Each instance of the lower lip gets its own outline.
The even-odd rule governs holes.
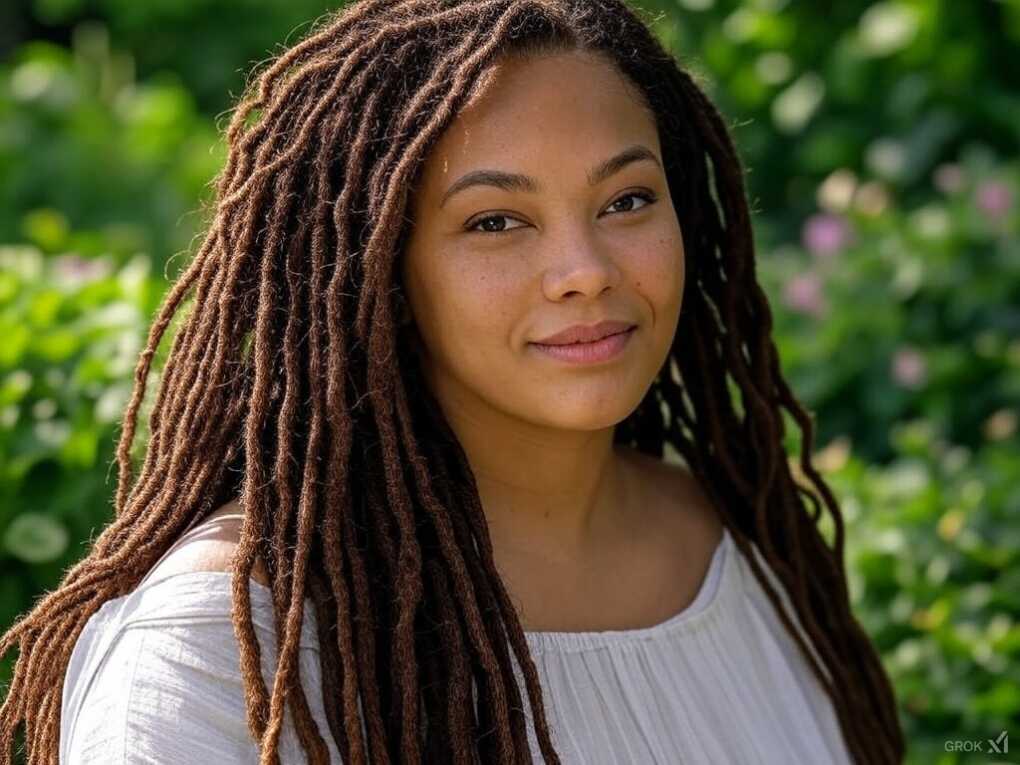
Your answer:
[[[560,360],[575,364],[589,364],[609,361],[620,355],[637,327],[633,327],[626,331],[608,336],[597,341],[562,345],[548,345],[537,343],[530,343],[536,350]]]

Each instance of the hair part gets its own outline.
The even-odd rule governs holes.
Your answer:
[[[640,92],[657,120],[667,178],[689,254],[683,311],[668,359],[641,404],[616,429],[614,439],[661,458],[667,444],[685,457],[832,702],[847,746],[858,763],[900,763],[905,749],[893,692],[875,649],[851,612],[845,574],[843,520],[835,498],[811,463],[814,426],[781,374],[768,302],[755,278],[753,241],[741,165],[723,119],[691,76],[665,51],[638,14],[619,0],[358,0],[324,19],[250,83],[226,131],[228,158],[217,180],[215,211],[200,249],[166,296],[138,362],[117,452],[119,471],[114,517],[86,556],[0,638],[0,657],[17,644],[20,652],[0,715],[1,762],[9,762],[15,731],[23,722],[28,763],[56,761],[62,681],[72,648],[87,620],[105,601],[128,594],[188,525],[236,495],[245,511],[231,587],[250,733],[259,742],[261,763],[275,763],[287,704],[310,763],[329,762],[326,742],[311,717],[298,672],[297,654],[304,596],[310,595],[316,611],[327,722],[344,762],[530,762],[524,708],[512,662],[519,662],[543,759],[557,764],[537,674],[520,621],[497,570],[477,487],[465,454],[426,386],[395,319],[397,263],[410,226],[406,203],[430,148],[463,106],[484,90],[488,69],[503,56],[579,50],[607,56]],[[248,580],[257,559],[266,562],[280,647],[272,692],[260,673],[260,649],[252,621]],[[192,307],[175,336],[151,413],[144,461],[134,478],[130,451],[153,357],[175,314],[190,294]],[[799,466],[816,491],[795,482],[783,448],[783,408],[804,434]],[[777,575],[811,643],[802,638],[751,551],[754,545]],[[836,531],[832,548],[819,531],[823,503]]]

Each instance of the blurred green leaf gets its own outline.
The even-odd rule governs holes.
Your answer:
[[[46,515],[29,511],[17,515],[5,531],[3,540],[6,551],[27,563],[43,563],[57,559],[67,549],[69,538],[67,531],[62,525]]]

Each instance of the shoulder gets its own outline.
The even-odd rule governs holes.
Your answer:
[[[80,763],[210,761],[210,755],[229,762],[256,761],[258,752],[246,729],[245,694],[237,644],[230,618],[190,618],[171,604],[170,613],[156,619],[152,607],[149,614],[140,613],[146,605],[128,595],[126,618],[105,618],[82,633],[74,651],[79,657],[64,682],[61,721],[61,761]]]
[[[200,575],[165,578],[126,596],[83,630],[76,643],[63,688],[61,727],[61,762],[90,763],[135,762],[257,762],[259,757],[257,743],[248,733],[246,701],[249,695],[232,611],[232,594],[226,577],[211,578]],[[320,731],[325,729],[316,625],[306,600],[296,667]],[[268,689],[274,688],[278,641],[268,593],[253,593],[251,617],[258,644],[258,658],[262,679]],[[284,762],[301,762],[296,735],[288,719],[280,742]],[[189,570],[202,572],[222,558],[212,551],[202,561],[196,558]]]
[[[694,540],[708,559],[723,540],[724,526],[718,511],[714,506],[695,475],[685,465],[652,456],[628,447],[619,447],[621,453],[637,475],[641,487],[642,509],[653,513],[655,518],[654,528],[682,530],[682,538]]]
[[[248,683],[241,668],[239,648],[231,623],[226,618],[179,620],[175,619],[113,626],[112,642],[101,662],[92,663],[83,674],[68,679],[66,714],[61,719],[61,762],[92,763],[164,762],[168,763],[259,762],[259,742],[248,732]],[[297,665],[315,722],[321,732],[327,730],[316,652],[300,651]],[[261,679],[270,691],[274,686],[276,650],[270,633],[259,630]],[[304,762],[295,728],[288,714],[280,740],[281,762]],[[331,762],[341,762],[330,741]]]
[[[243,518],[243,510],[236,499],[217,509],[195,527],[178,539],[168,553],[150,572],[147,580],[152,581],[176,574],[203,571],[219,571],[228,572],[233,570],[235,553],[238,546]],[[268,576],[261,560],[257,560],[250,577],[257,583],[268,586]]]

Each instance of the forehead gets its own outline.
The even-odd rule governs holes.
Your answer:
[[[559,162],[577,162],[581,172],[628,144],[643,143],[658,152],[658,136],[654,118],[637,89],[611,61],[597,54],[573,52],[530,57],[509,57],[495,64],[486,74],[482,86],[435,143],[424,163],[421,191],[426,198],[439,194],[462,173],[480,168],[520,170],[523,165],[547,164],[551,155]],[[532,168],[542,175],[542,165]]]

